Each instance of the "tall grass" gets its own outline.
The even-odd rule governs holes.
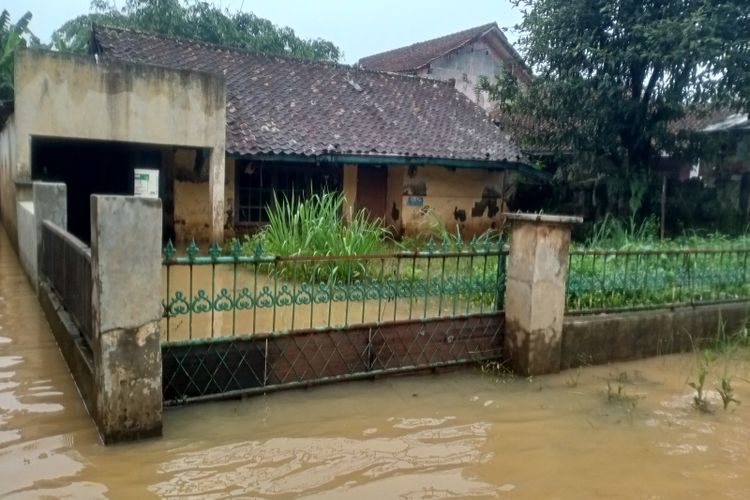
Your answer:
[[[253,236],[246,236],[243,246],[244,253],[252,253],[259,243],[267,254],[278,256],[352,256],[382,253],[386,251],[385,240],[391,237],[390,232],[380,219],[370,219],[364,211],[353,212],[348,223],[343,218],[345,197],[343,193],[326,192],[301,199],[294,197],[275,197],[273,204],[267,208],[269,223]],[[351,280],[364,278],[370,272],[363,261],[335,261],[286,263],[278,267],[279,271],[288,277],[310,281]]]
[[[591,234],[580,247],[591,248],[633,249],[678,248],[684,247],[695,248],[729,248],[741,246],[750,246],[750,229],[743,234],[732,236],[717,232],[710,233],[693,231],[689,231],[676,237],[663,240],[659,240],[659,221],[654,215],[639,221],[632,217],[626,220],[607,215],[602,220],[594,224]]]
[[[648,217],[639,222],[633,217],[626,221],[607,214],[603,219],[594,225],[591,236],[585,241],[585,246],[591,248],[623,248],[635,246],[652,245],[659,242],[659,224],[657,219],[653,216]]]

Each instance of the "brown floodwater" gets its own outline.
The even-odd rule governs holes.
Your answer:
[[[693,409],[689,381],[696,379],[696,358],[690,355],[668,356],[643,361],[585,368],[533,379],[514,379],[470,369],[426,376],[384,379],[278,393],[241,400],[170,409],[165,414],[163,439],[106,448],[102,447],[35,299],[4,234],[0,230],[0,498],[343,498],[374,499],[495,498],[750,498],[750,353],[738,352],[733,361],[713,361],[707,385],[715,414],[702,414]],[[724,412],[713,386],[726,369],[732,378],[737,398],[745,403]],[[607,384],[618,397],[607,398]]]

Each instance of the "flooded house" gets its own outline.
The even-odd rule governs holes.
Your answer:
[[[69,229],[85,241],[89,235],[89,194],[149,194],[163,199],[165,235],[180,240],[220,240],[236,232],[250,232],[267,221],[265,206],[279,195],[303,198],[310,193],[331,190],[345,192],[349,210],[366,209],[371,216],[384,219],[399,234],[414,234],[430,221],[439,220],[452,230],[457,225],[468,236],[501,224],[501,214],[512,185],[508,172],[529,171],[516,144],[487,118],[486,113],[450,83],[329,63],[298,60],[136,31],[95,26],[87,57],[26,48],[17,53],[15,110],[2,127],[0,181],[3,223],[15,237],[17,202],[28,199],[31,180],[61,181],[68,185]]]

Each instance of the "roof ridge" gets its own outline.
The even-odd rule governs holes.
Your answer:
[[[359,59],[359,64],[368,59],[382,56],[388,54],[413,48],[419,46],[435,43],[435,42],[465,34],[475,33],[469,38],[469,40],[490,30],[494,27],[498,27],[497,22],[492,22],[458,31],[452,33],[402,46],[391,49],[367,56]],[[467,43],[464,42],[455,46],[456,48]]]
[[[451,86],[450,82],[421,78],[423,77],[403,73],[365,68],[355,64],[348,64],[330,61],[307,59],[286,55],[276,54],[260,50],[231,46],[175,35],[151,32],[134,28],[121,27],[92,22],[92,31],[95,38],[97,28],[108,30],[131,33],[141,36],[177,42],[185,42],[214,50],[224,50],[246,55],[253,55],[318,66],[342,69],[358,72],[387,75],[399,78],[415,79],[444,84]]]

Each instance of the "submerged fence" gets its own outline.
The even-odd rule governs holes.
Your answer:
[[[287,332],[303,329],[339,329],[364,324],[464,316],[496,311],[502,308],[507,251],[499,240],[483,242],[428,244],[420,251],[358,256],[269,256],[258,246],[248,256],[237,242],[224,255],[218,245],[210,246],[207,255],[201,255],[194,241],[187,247],[185,256],[178,257],[171,243],[164,249],[163,270],[163,339],[168,342],[201,338],[212,338]]]
[[[585,312],[622,310],[741,300],[750,298],[748,259],[750,248],[696,249],[675,248],[671,249],[657,249],[617,250],[595,249],[572,250],[570,256],[566,300],[567,311],[580,313]]]
[[[44,221],[42,229],[42,240],[40,248],[40,275],[45,277],[87,342],[91,345],[93,321],[91,302],[92,292],[91,253],[90,248],[65,230],[49,221]]]

